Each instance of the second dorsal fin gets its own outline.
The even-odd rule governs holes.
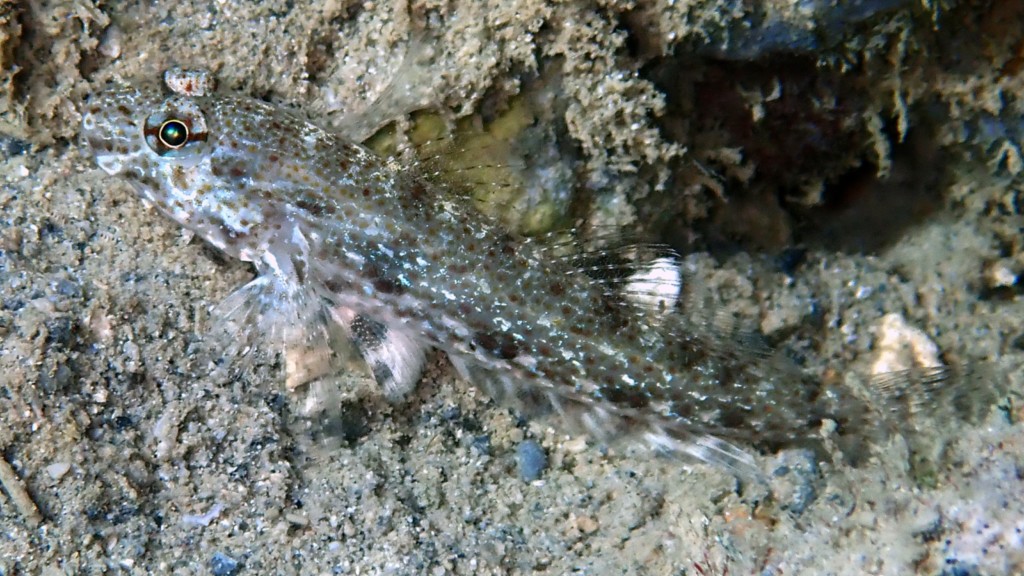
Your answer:
[[[653,328],[680,342],[692,342],[705,353],[732,358],[744,357],[766,359],[777,355],[757,329],[747,325],[717,304],[698,276],[671,247],[660,243],[645,242],[634,237],[616,232],[601,232],[587,240],[581,240],[568,232],[559,232],[529,240],[540,246],[538,252],[554,261],[565,273],[583,275],[602,288],[605,297],[615,302],[620,312],[644,315]]]

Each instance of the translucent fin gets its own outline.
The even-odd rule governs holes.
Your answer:
[[[927,408],[941,393],[954,374],[950,368],[945,366],[915,368],[879,374],[872,377],[869,383],[870,388],[878,394],[883,409],[901,418],[909,417]]]
[[[869,379],[867,386],[872,402],[882,417],[877,428],[897,433],[905,440],[910,451],[910,465],[913,476],[920,482],[926,484],[933,482],[944,459],[947,444],[956,439],[962,427],[969,424],[977,424],[989,416],[1008,392],[1006,378],[998,375],[987,365],[972,364],[961,367],[918,367],[875,375]]]
[[[722,310],[695,275],[686,268],[676,252],[666,245],[639,241],[637,237],[612,230],[598,230],[583,239],[566,232],[554,233],[544,238],[530,239],[540,253],[558,264],[568,274],[583,274],[600,287],[604,295],[625,311],[656,319],[653,326],[668,337],[700,347],[704,354],[715,354],[721,357],[771,360],[784,364],[755,327],[744,326],[734,315]]]
[[[654,259],[637,268],[624,282],[620,291],[624,298],[636,306],[649,310],[655,314],[665,314],[675,309],[682,289],[682,277],[678,260],[669,256]]]
[[[215,363],[221,375],[231,370],[245,370],[243,361],[253,354],[280,353],[285,361],[286,386],[290,390],[326,374],[337,371],[340,359],[350,349],[343,329],[331,316],[328,308],[318,296],[296,284],[285,283],[273,274],[262,274],[230,295],[212,311],[217,324],[211,334],[216,349],[209,352],[217,356]]]
[[[586,275],[592,282],[602,287],[605,295],[634,307],[639,311],[662,314],[676,310],[683,280],[677,255],[665,246],[657,244],[631,244],[613,248],[607,248],[565,256],[562,259],[569,272]]]
[[[587,248],[587,242],[573,235],[572,231],[561,231],[528,240],[538,255],[562,269],[565,273],[585,276],[589,281],[601,288],[606,297],[634,307],[639,312],[661,314],[674,310],[682,287],[682,276],[678,254],[665,244],[642,242],[623,234],[611,234],[601,240],[599,248]]]
[[[457,182],[473,183],[464,177],[467,172],[482,172],[494,169],[521,169],[525,167],[523,160],[515,156],[511,148],[513,143],[494,137],[488,138],[486,133],[462,127],[457,127],[444,133],[432,127],[428,127],[423,130],[415,130],[410,136],[411,142],[407,145],[399,146],[395,152],[395,156],[401,156],[411,152],[415,154],[416,170],[421,174],[434,181],[450,182],[450,175],[459,175]],[[512,185],[509,179],[486,180],[486,184],[497,185],[504,183]]]
[[[670,454],[684,455],[699,461],[720,466],[743,479],[767,484],[767,480],[751,454],[732,444],[711,435],[695,435],[686,430],[676,430],[654,428],[645,434],[645,439],[652,448]]]
[[[557,422],[566,432],[582,432],[603,443],[610,444],[625,441],[641,442],[656,452],[670,456],[687,458],[723,468],[745,481],[764,482],[764,476],[751,454],[725,440],[707,432],[683,419],[631,408],[591,397],[571,387],[560,387],[549,385],[529,385],[517,380],[508,373],[498,373],[475,364],[472,359],[449,354],[449,358],[461,376],[479,387],[497,403],[515,409],[531,419],[551,414],[557,415]]]
[[[927,419],[946,422],[957,421],[975,423],[984,419],[1006,391],[1001,379],[981,365],[975,364],[957,368],[946,366],[918,367],[875,375],[868,381],[868,387],[878,408],[905,433],[917,431]]]
[[[425,352],[428,345],[402,325],[387,325],[368,317],[343,308],[334,308],[332,312],[333,317],[345,327],[358,353],[368,365],[374,378],[389,402],[398,402],[404,399],[415,387],[421,376],[425,358]]]
[[[734,315],[722,309],[694,276],[688,274],[683,270],[684,288],[679,304],[679,313],[672,317],[675,323],[667,328],[678,333],[683,333],[699,338],[703,345],[719,354],[735,358],[762,359],[773,359],[779,368],[778,363],[782,358],[765,340],[762,334],[754,327],[745,325]]]
[[[446,199],[458,198],[486,217],[501,223],[504,229],[528,235],[550,229],[555,222],[563,219],[570,199],[571,173],[559,157],[551,127],[536,124],[533,109],[521,98],[513,98],[506,109],[481,127],[475,119],[465,118],[454,123],[445,122],[436,116],[418,115],[411,129],[405,133],[409,143],[398,147],[393,154],[402,158],[398,170],[418,173],[423,179],[441,185]],[[386,144],[387,136],[375,140]]]

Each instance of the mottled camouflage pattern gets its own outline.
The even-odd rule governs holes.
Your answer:
[[[259,277],[233,297],[233,308],[255,309],[254,323],[315,341],[325,322],[344,322],[367,358],[387,344],[390,330],[402,333],[404,342],[373,372],[386,381],[395,358],[431,346],[447,351],[456,367],[498,399],[524,406],[545,405],[604,440],[624,435],[642,438],[657,448],[752,473],[752,459],[722,439],[736,439],[772,447],[813,437],[822,418],[834,418],[845,430],[864,425],[865,406],[851,397],[836,398],[793,372],[780,371],[711,327],[652,312],[650,282],[651,270],[636,265],[628,278],[598,279],[579,270],[586,257],[557,257],[539,241],[519,241],[473,208],[469,201],[423,180],[415,169],[381,157],[337,134],[330,133],[282,109],[257,100],[181,90],[172,95],[122,87],[92,97],[84,106],[84,138],[101,168],[126,179],[160,211],[231,256],[254,263]],[[160,140],[167,121],[178,121],[189,129],[186,143],[175,148]],[[643,291],[641,306],[609,293],[614,284]],[[400,396],[406,385],[399,382],[391,396]]]

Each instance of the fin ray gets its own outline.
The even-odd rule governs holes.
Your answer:
[[[330,311],[335,320],[345,328],[355,346],[357,352],[369,366],[374,378],[388,401],[393,403],[401,401],[413,390],[420,379],[425,361],[427,345],[405,326],[400,324],[387,324],[345,308],[338,307]]]

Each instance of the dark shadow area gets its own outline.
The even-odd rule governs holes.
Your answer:
[[[953,115],[942,93],[943,85],[988,69],[1018,75],[1024,68],[1024,33],[1008,23],[1019,22],[1024,5],[1012,9],[1004,3],[968,2],[944,13],[938,25],[920,21],[911,28],[915,49],[899,63],[913,101],[906,111],[907,133],[900,134],[894,104],[894,67],[876,66],[880,51],[871,57],[826,50],[761,54],[756,60],[718,59],[696,55],[692,47],[671,57],[651,60],[640,72],[666,95],[666,112],[658,121],[665,137],[688,148],[666,192],[645,199],[638,212],[649,231],[681,251],[707,251],[721,258],[736,252],[790,257],[808,249],[873,255],[888,249],[910,230],[944,209],[949,167],[966,154],[988,159],[1001,141],[1024,139],[1024,124],[1016,118]],[[879,36],[873,40],[883,46],[896,46],[896,36]],[[952,128],[963,139],[947,146],[941,143]]]
[[[662,125],[667,136],[688,146],[688,154],[677,170],[675,191],[650,199],[642,209],[644,219],[667,241],[683,251],[704,250],[723,257],[737,251],[780,254],[788,250],[821,248],[852,253],[877,253],[898,240],[907,229],[918,224],[941,207],[945,162],[930,127],[940,119],[917,110],[911,110],[913,130],[900,139],[893,119],[884,119],[881,145],[867,127],[864,116],[873,106],[870,80],[856,71],[841,73],[819,66],[816,59],[798,56],[775,57],[770,64],[677,59],[652,65],[649,76],[667,93],[669,110]],[[706,214],[692,217],[677,210],[681,190],[696,183],[719,194]],[[888,174],[880,174],[877,147],[888,147],[891,164]],[[691,221],[684,231],[680,221]]]
[[[798,205],[789,205],[781,198],[782,205],[793,221],[793,243],[800,246],[817,247],[848,253],[876,254],[897,242],[906,231],[920,224],[944,207],[943,191],[947,188],[947,154],[936,146],[928,125],[918,121],[916,129],[910,132],[901,143],[890,134],[892,148],[889,174],[881,178],[876,167],[868,163],[843,175],[824,188],[821,205],[809,208]]]

